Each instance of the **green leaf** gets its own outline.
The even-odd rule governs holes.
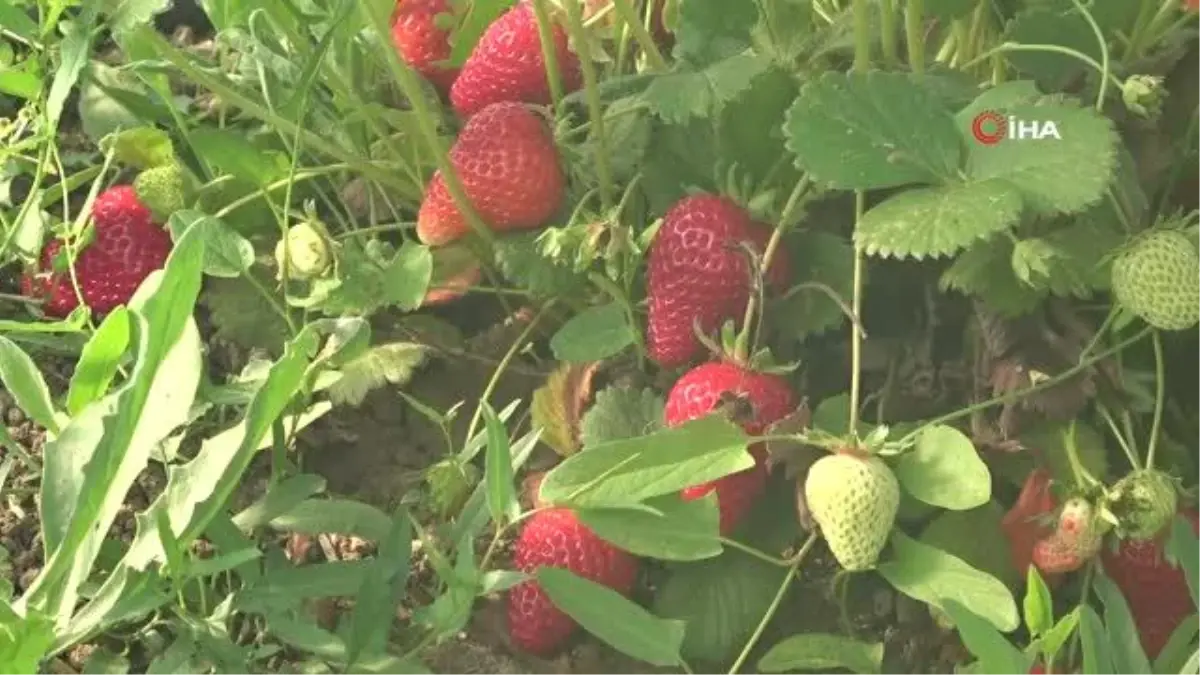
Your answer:
[[[1014,646],[986,620],[954,600],[947,599],[942,602],[944,611],[949,615],[965,645],[978,660],[974,673],[1005,675],[1012,673],[1027,673],[1032,662],[1032,658]]]
[[[1200,617],[1193,613],[1184,618],[1172,633],[1153,663],[1153,673],[1196,673],[1198,668],[1193,664],[1190,671],[1184,669],[1189,667],[1188,661],[1197,653],[1196,639],[1200,631]]]
[[[666,578],[657,588],[653,609],[658,616],[684,621],[687,626],[683,648],[684,657],[693,664],[705,664],[704,668],[694,668],[698,672],[723,672],[740,652],[755,630],[774,599],[790,570],[765,561],[732,547],[726,547],[720,556],[700,561],[671,565]],[[777,516],[794,508],[794,491],[790,489],[770,489],[751,510],[737,534],[744,543],[761,551],[782,551],[795,541],[799,529],[795,518]]]
[[[1052,628],[1054,622],[1052,597],[1049,590],[1038,571],[1036,565],[1030,565],[1027,574],[1027,588],[1023,603],[1025,625],[1034,638],[1040,637]]]
[[[1066,8],[1055,8],[1048,5],[1031,6],[1018,13],[1008,24],[1005,31],[1005,39],[1014,43],[1029,44],[1052,44],[1059,47],[1076,51],[1099,61],[1101,57],[1098,41],[1089,23],[1072,5],[1068,4]],[[1009,51],[1004,55],[1014,67],[1021,72],[1036,78],[1049,90],[1059,89],[1088,68],[1087,64],[1069,54],[1048,51]]]
[[[384,284],[388,303],[393,304],[405,311],[413,311],[421,307],[430,285],[433,272],[433,257],[429,247],[411,242],[406,242],[397,253],[385,271]]]
[[[586,630],[610,646],[627,655],[655,666],[665,667],[678,666],[681,662],[680,649],[683,641],[685,625],[681,621],[657,618],[615,591],[592,581],[576,576],[564,568],[540,567],[536,574],[537,581],[554,605],[574,619]]]
[[[279,355],[291,335],[288,325],[283,317],[261,292],[259,288],[269,288],[273,282],[260,266],[247,271],[258,281],[258,286],[243,278],[211,278],[207,280],[203,302],[209,311],[216,337],[228,341],[245,349],[262,349],[273,355]]]
[[[1042,653],[1056,655],[1067,643],[1079,625],[1080,613],[1077,605],[1071,612],[1065,615],[1047,631],[1043,635],[1040,640]]]
[[[512,522],[521,515],[514,484],[511,449],[505,425],[497,418],[494,409],[484,400],[481,405],[487,438],[487,448],[485,458],[485,479],[488,505],[493,521],[498,524]]]
[[[375,560],[351,560],[347,561],[334,561],[312,565],[280,567],[263,576],[255,583],[237,592],[234,597],[234,608],[239,611],[260,613],[271,607],[277,608],[300,604],[303,600],[314,598],[348,597],[354,595],[361,586]]]
[[[542,255],[536,241],[539,233],[507,234],[496,239],[496,261],[505,278],[525,290],[538,297],[556,297],[569,294],[584,286],[587,279],[567,265],[561,264]]]
[[[681,124],[698,117],[702,118],[716,116],[726,104],[750,88],[754,80],[769,69],[771,62],[752,53],[735,55],[713,63],[699,70],[692,70],[682,66],[670,73],[656,77],[643,96],[644,102],[655,114],[668,123]]]
[[[1032,105],[1043,97],[1035,82],[1028,80],[1015,80],[997,84],[986,89],[974,96],[966,106],[959,110],[955,117],[960,129],[965,138],[972,139],[972,126],[976,117],[985,112],[1003,110],[1020,105]]]
[[[4,26],[6,30],[28,42],[37,40],[39,31],[38,24],[26,14],[26,9],[23,3],[13,4],[8,0],[0,0],[0,25]]]
[[[1093,587],[1104,606],[1104,621],[1108,643],[1111,647],[1111,657],[1117,672],[1128,673],[1152,673],[1148,658],[1141,644],[1138,629],[1128,604],[1118,587],[1104,573],[1096,573],[1093,578]]]
[[[679,4],[679,25],[675,32],[676,44],[673,55],[678,59],[699,66],[707,65],[740,54],[751,46],[751,32],[760,19],[756,3],[740,3],[732,5],[722,0],[689,0]]]
[[[235,278],[246,272],[254,263],[254,249],[252,244],[244,237],[216,218],[195,210],[185,209],[172,214],[168,220],[168,228],[176,240],[190,228],[196,228],[201,232],[206,244],[204,267],[205,274],[216,277]]]
[[[450,66],[461,67],[486,29],[502,14],[515,4],[517,0],[473,0],[460,3],[466,6],[466,11],[455,28],[449,34],[449,42],[451,46],[451,52],[448,59]],[[461,4],[456,0],[453,5]]]
[[[143,282],[129,303],[135,358],[133,371],[118,390],[87,408],[46,448],[45,457],[56,456],[56,460],[45,463],[41,497],[43,524],[54,523],[54,529],[44,532],[47,555],[46,566],[24,598],[33,604],[42,603],[62,618],[74,615],[79,589],[100,552],[100,546],[122,506],[130,487],[148,463],[152,452],[161,440],[187,421],[201,371],[200,338],[192,314],[201,285],[204,242],[197,232],[189,232],[175,245],[163,269],[152,274]]]
[[[878,565],[878,572],[899,592],[944,610],[944,600],[954,600],[985,619],[1000,631],[1008,632],[1016,629],[1020,622],[1016,605],[1011,592],[999,580],[968,565],[958,558],[914,540],[899,532],[892,532],[892,558]]]
[[[842,298],[853,298],[854,249],[843,236],[821,231],[806,230],[798,232],[789,232],[787,239],[795,283],[820,283],[829,287]],[[770,324],[785,338],[796,341],[840,327],[847,318],[841,307],[826,293],[814,288],[803,288],[792,291],[777,303],[769,314],[772,318]]]
[[[82,72],[89,62],[94,27],[99,9],[96,2],[83,6],[77,20],[64,27],[64,36],[59,46],[60,58],[46,99],[45,108],[46,123],[49,128],[57,128],[68,97],[76,85]]]
[[[232,518],[232,523],[245,533],[267,524],[275,518],[286,513],[307,499],[325,490],[326,482],[323,477],[313,474],[300,474],[286,477],[268,488],[266,494]]]
[[[1124,671],[1114,671],[1111,650],[1103,624],[1094,609],[1088,604],[1083,604],[1079,606],[1081,614],[1079,627],[1082,651],[1083,669],[1085,673],[1105,674]]]
[[[1200,598],[1200,562],[1193,553],[1200,547],[1196,533],[1187,517],[1177,513],[1171,524],[1171,528],[1166,543],[1166,554],[1168,559],[1183,570],[1190,594],[1195,603]]]
[[[155,16],[167,10],[171,5],[170,0],[110,0],[105,3],[109,9],[107,13],[107,24],[114,34],[123,35],[151,22]]]
[[[146,126],[123,130],[105,139],[101,146],[105,150],[112,149],[114,162],[141,169],[146,169],[168,164],[175,161],[175,151],[169,134],[161,129]]]
[[[379,550],[356,596],[355,606],[351,615],[347,641],[346,672],[353,672],[353,667],[364,653],[384,653],[389,632],[396,615],[396,609],[405,596],[410,569],[412,550],[412,528],[406,508],[402,506],[395,511],[386,537],[380,541]]]
[[[617,386],[609,386],[595,394],[593,403],[583,415],[580,422],[580,438],[584,449],[609,442],[639,437],[653,433],[662,428],[665,403],[658,392],[649,388],[633,389]]]
[[[1110,121],[1093,110],[1062,105],[1019,105],[997,111],[1021,121],[1055,124],[1062,139],[1005,139],[993,145],[972,142],[969,146],[968,173],[975,180],[1002,179],[1019,189],[1026,206],[1042,214],[1075,213],[1098,201],[1108,185],[1116,164],[1117,137]]]
[[[617,301],[589,308],[573,317],[559,329],[551,339],[550,345],[557,360],[572,362],[583,362],[600,361],[619,353],[636,341],[635,328],[631,326],[625,309]]]
[[[751,467],[754,461],[746,450],[747,438],[742,430],[722,416],[711,415],[682,425],[639,438],[602,443],[569,457],[546,475],[541,487],[541,498],[549,503],[585,507],[618,506],[635,504],[649,498],[676,492],[684,488],[713,480]]]
[[[77,415],[87,405],[102,397],[107,391],[117,372],[118,366],[131,341],[128,308],[121,306],[108,314],[84,347],[72,376],[66,404],[68,415]]]
[[[1011,228],[1018,223],[1023,208],[1020,193],[1011,185],[999,180],[950,184],[928,188],[909,189],[893,196],[866,212],[855,231],[855,242],[869,254],[882,257],[907,258],[944,257],[958,252],[974,244]]]
[[[55,413],[49,390],[41,374],[33,360],[15,343],[0,334],[0,382],[13,398],[18,407],[33,421],[58,435],[60,427],[55,417]]]
[[[600,537],[620,548],[636,555],[662,560],[688,561],[705,559],[721,554],[722,547],[719,537],[719,512],[715,498],[685,501],[674,495],[653,499],[645,504],[654,511],[625,509],[577,509],[577,516]]]
[[[391,526],[391,518],[375,507],[364,503],[346,499],[309,499],[269,522],[272,527],[285,531],[311,535],[334,533],[357,536],[372,541],[381,541],[387,536]]]
[[[991,499],[991,477],[987,467],[980,458],[970,439],[953,427],[939,425],[924,428],[920,433],[912,450],[902,455],[894,467],[894,471],[902,486],[913,496],[928,504],[954,510],[967,510],[986,504]]]
[[[49,650],[54,639],[54,623],[52,619],[36,609],[31,609],[22,617],[14,619],[7,618],[0,622],[0,668],[7,673],[37,673],[42,671],[41,665]],[[10,607],[6,614],[13,614]]]
[[[815,180],[838,189],[877,189],[915,183],[938,183],[957,175],[961,163],[962,141],[952,116],[933,95],[906,74],[877,72],[861,74],[845,74],[831,71],[806,84],[790,110],[785,125],[788,148],[794,153],[798,167],[810,173]]]
[[[943,274],[938,285],[944,290],[954,290],[967,295],[977,296],[987,304],[989,308],[1006,317],[1014,317],[1028,312],[1041,300],[1042,294],[1019,281],[1011,269],[1012,241],[1006,237],[995,237],[978,244],[963,252]]]
[[[842,635],[818,633],[807,633],[788,637],[771,647],[758,662],[759,672],[776,673],[803,670],[824,672],[834,669],[843,669],[855,673],[868,674],[881,672],[884,647],[883,642],[867,643]]]
[[[207,163],[218,169],[259,187],[265,187],[288,176],[289,162],[283,154],[275,151],[264,151],[247,142],[245,135],[236,131],[211,128],[199,128],[190,133],[190,144],[202,157]]]
[[[993,500],[982,506],[964,511],[939,511],[922,531],[920,537],[921,542],[955,556],[974,568],[996,577],[1011,589],[1018,589],[1023,579],[1013,564],[1009,541],[1000,525],[1006,510]]]
[[[346,363],[340,369],[340,378],[326,389],[330,400],[336,405],[359,406],[370,392],[389,383],[398,386],[403,386],[411,380],[418,368],[425,364],[431,352],[427,345],[411,342],[397,342],[373,346],[361,355]]]

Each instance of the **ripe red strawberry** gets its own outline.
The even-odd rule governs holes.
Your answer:
[[[1010,552],[1014,566],[1022,575],[1026,574],[1029,566],[1034,563],[1034,551],[1037,544],[1053,534],[1055,528],[1049,518],[1057,506],[1050,489],[1052,474],[1044,468],[1034,469],[1026,479],[1016,502],[1002,519],[1001,526],[1010,544]],[[1061,575],[1053,573],[1047,574],[1042,566],[1037,566],[1048,584],[1053,585]],[[1049,556],[1052,551],[1046,551],[1041,555]]]
[[[786,381],[778,375],[755,372],[727,362],[709,362],[692,369],[676,382],[667,398],[664,417],[667,426],[672,427],[711,414],[723,398],[732,395],[749,404],[748,415],[740,421],[744,430],[751,435],[761,434],[768,426],[794,411],[796,407],[794,394]],[[756,460],[755,466],[710,482],[685,489],[682,494],[684,500],[699,499],[715,489],[720,513],[720,530],[723,535],[729,534],[749,510],[765,486],[768,476],[765,447],[755,443],[749,450]]]
[[[102,315],[127,302],[144,279],[153,271],[162,268],[172,248],[170,234],[154,223],[150,210],[138,200],[131,185],[120,185],[108,189],[96,196],[92,211],[94,238],[78,254],[75,260],[75,272],[85,304],[97,315]],[[63,240],[53,239],[44,245],[37,272],[22,277],[22,288],[25,295],[45,299],[43,310],[48,316],[65,317],[79,305],[69,271],[54,271],[52,262],[63,246]]]
[[[457,114],[465,120],[491,104],[506,101],[545,105],[552,102],[535,14],[528,0],[523,0],[488,26],[465,63],[450,92],[451,103]],[[569,47],[567,33],[559,23],[555,22],[552,29],[556,60],[564,92],[576,91],[582,83],[579,59]]]
[[[1182,620],[1197,610],[1180,567],[1174,567],[1164,558],[1165,530],[1158,538],[1146,540],[1123,539],[1115,548],[1105,547],[1101,554],[1104,570],[1121,591],[1129,606],[1140,635],[1142,647],[1151,659],[1156,658]],[[1200,532],[1200,519],[1195,509],[1182,511],[1192,525],[1193,532]]]
[[[582,524],[573,512],[567,509],[549,509],[538,512],[528,520],[515,544],[513,564],[517,570],[529,574],[544,566],[564,568],[581,577],[603,585],[627,596],[631,592],[637,576],[638,562],[634,556],[611,545]],[[534,579],[514,586],[508,596],[509,633],[514,645],[531,653],[546,656],[557,649],[572,635],[577,623],[554,605]]]
[[[742,319],[752,288],[750,272],[744,251],[739,250],[738,242],[754,244],[761,255],[772,233],[768,226],[753,221],[748,213],[730,199],[712,194],[699,194],[682,198],[667,212],[649,250],[647,279],[649,306],[647,345],[650,357],[664,367],[680,366],[692,359],[701,348],[693,327],[696,321],[706,334],[716,332],[727,319]],[[781,246],[777,251],[767,276],[770,284],[777,287],[786,285],[788,275],[786,255]]]
[[[452,13],[448,0],[399,0],[392,21],[391,31],[393,42],[402,60],[429,80],[443,94],[447,93],[459,72],[457,68],[447,67],[441,63],[449,58],[451,51],[447,32],[435,24],[435,18],[439,15]]]
[[[449,154],[449,160],[464,187],[466,195],[484,222],[497,232],[534,228],[542,224],[556,212],[563,197],[565,183],[554,142],[541,118],[519,103],[506,102],[491,105],[472,118],[463,128]],[[422,243],[432,246],[448,244],[467,234],[469,226],[451,198],[440,171],[435,173],[427,188],[418,214],[417,233]]]

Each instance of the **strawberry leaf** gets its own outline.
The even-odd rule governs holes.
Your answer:
[[[1000,632],[981,616],[954,600],[948,599],[943,601],[944,610],[951,618],[964,644],[978,660],[976,672],[989,673],[1023,673],[1028,672],[1033,659],[1011,644]]]
[[[546,503],[582,507],[622,507],[635,505],[649,498],[676,492],[690,486],[710,481],[752,467],[754,458],[746,451],[747,439],[742,429],[720,415],[710,415],[679,426],[637,438],[609,442],[590,447],[588,451],[572,455],[547,474],[541,487],[541,497]]]
[[[255,285],[241,277],[235,278],[211,278],[207,280],[203,301],[210,313],[216,336],[247,349],[261,348],[272,354],[280,354],[290,335],[287,323]],[[269,288],[272,282],[262,268],[252,268],[246,273],[255,275],[259,283],[259,288]]]
[[[616,302],[589,308],[571,318],[557,331],[549,342],[556,358],[562,361],[579,362],[599,361],[617,355],[635,342],[637,329],[630,324],[627,313],[622,305]]]
[[[758,4],[749,2],[730,3],[725,0],[689,0],[679,4],[679,24],[676,32],[676,46],[673,54],[677,59],[685,61],[695,66],[706,66],[745,52],[751,45],[751,32],[759,20]]]
[[[581,418],[580,433],[583,447],[588,448],[608,442],[648,435],[662,428],[665,401],[655,390],[647,388],[637,390],[611,385],[597,393],[593,404]]]
[[[685,624],[681,621],[658,618],[615,591],[592,581],[577,576],[565,569],[553,567],[540,567],[536,573],[538,583],[556,606],[576,621],[586,630],[615,649],[629,656],[653,665],[665,667],[678,666],[682,660],[680,650],[685,634]]]
[[[1064,105],[1019,105],[996,108],[997,112],[1015,118],[1015,124],[1036,122],[1041,125],[1053,122],[1062,139],[1048,138],[1004,139],[992,145],[973,142],[969,144],[967,172],[974,180],[1003,179],[1018,188],[1026,207],[1043,214],[1075,213],[1099,201],[1115,172],[1117,137],[1111,121],[1092,110]]]
[[[411,379],[417,368],[424,364],[429,354],[429,347],[408,341],[373,346],[363,354],[343,365],[340,369],[341,377],[326,389],[329,399],[336,405],[359,406],[369,392],[388,383],[399,386],[406,384]]]
[[[1093,579],[1093,587],[1104,606],[1104,624],[1106,631],[1108,644],[1112,647],[1111,654],[1116,672],[1145,673],[1153,672],[1146,654],[1141,644],[1138,629],[1128,604],[1121,591],[1104,573],[1096,573]]]
[[[943,257],[960,251],[975,243],[1012,228],[1019,220],[1022,209],[1021,195],[1014,187],[1002,181],[950,184],[937,187],[906,190],[886,200],[866,213],[858,225],[855,234],[855,242],[870,255],[903,259],[909,258]]]
[[[713,116],[720,112],[723,106],[750,88],[754,80],[770,68],[770,61],[755,55],[747,53],[729,57],[697,70],[682,65],[674,71],[656,78],[644,94],[644,100],[650,109],[666,122],[679,124],[692,118]]]
[[[654,510],[612,509],[581,509],[577,512],[580,519],[599,536],[618,547],[635,555],[662,560],[686,561],[710,558],[721,554],[722,546],[719,537],[719,512],[714,495],[691,501],[684,501],[677,496],[669,495],[645,503]]]
[[[1020,623],[1016,602],[1008,588],[996,578],[971,566],[955,556],[912,539],[896,530],[891,536],[892,558],[879,564],[877,570],[897,591],[945,611],[945,600],[953,600],[980,616],[998,630],[1008,632],[1016,629]]]
[[[881,672],[884,647],[882,642],[867,643],[846,636],[821,633],[805,633],[788,637],[771,647],[758,662],[758,671],[765,673],[778,673],[799,670],[824,672],[835,669],[844,669],[855,673],[868,674]]]
[[[917,437],[915,447],[901,456],[894,466],[896,477],[908,493],[926,503],[951,510],[969,510],[987,503],[991,495],[991,477],[987,467],[980,458],[970,439],[952,426],[938,425],[925,428]]]
[[[653,606],[656,614],[685,621],[688,627],[683,646],[683,654],[690,661],[708,664],[726,664],[735,657],[752,634],[773,600],[786,574],[787,570],[728,546],[723,553],[715,558],[672,566],[666,579],[659,588]],[[793,508],[794,500],[790,489],[778,489],[769,491],[746,518],[745,543],[762,551],[781,551],[794,541],[797,531],[796,519],[778,517]],[[717,672],[717,668],[705,668],[705,672]]]
[[[497,238],[495,252],[498,265],[505,278],[509,281],[538,297],[555,297],[570,293],[582,287],[586,279],[569,266],[553,261],[540,253],[536,240],[540,232],[515,234]]]
[[[1042,297],[1037,291],[1021,283],[1013,272],[1011,267],[1012,241],[1006,237],[994,237],[973,246],[959,255],[951,266],[944,271],[939,283],[942,290],[955,290],[967,295],[979,297],[994,311],[1004,317],[1013,317],[1024,313],[1035,307]]]
[[[534,392],[531,407],[531,414],[534,427],[542,429],[541,440],[563,457],[574,454],[580,447],[580,419],[583,407],[592,394],[592,380],[599,363],[562,364],[549,375],[544,385]]]
[[[938,183],[957,176],[961,165],[962,137],[951,114],[937,98],[908,74],[879,72],[846,74],[831,71],[805,84],[788,113],[785,129],[788,147],[795,156],[796,165],[811,174],[816,181],[840,189],[877,189],[916,183]]]
[[[924,544],[943,550],[975,568],[994,576],[1010,588],[1018,589],[1022,580],[1013,564],[1009,542],[1000,524],[1005,513],[1000,505],[993,501],[973,509],[961,511],[940,511],[922,531],[919,539]]]

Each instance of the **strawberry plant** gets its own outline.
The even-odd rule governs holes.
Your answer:
[[[0,0],[0,664],[9,672],[943,672],[1200,673],[1196,508],[1200,439],[1200,244],[1196,5],[1178,0],[143,0],[121,3]]]

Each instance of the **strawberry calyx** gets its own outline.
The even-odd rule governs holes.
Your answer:
[[[740,338],[734,320],[727,320],[722,326],[718,339],[705,333],[697,320],[693,322],[693,331],[697,339],[709,354],[710,359],[729,363],[749,371],[778,375],[785,375],[795,371],[801,363],[800,359],[790,362],[779,362],[768,347],[758,348],[751,352],[744,351],[739,342]]]

